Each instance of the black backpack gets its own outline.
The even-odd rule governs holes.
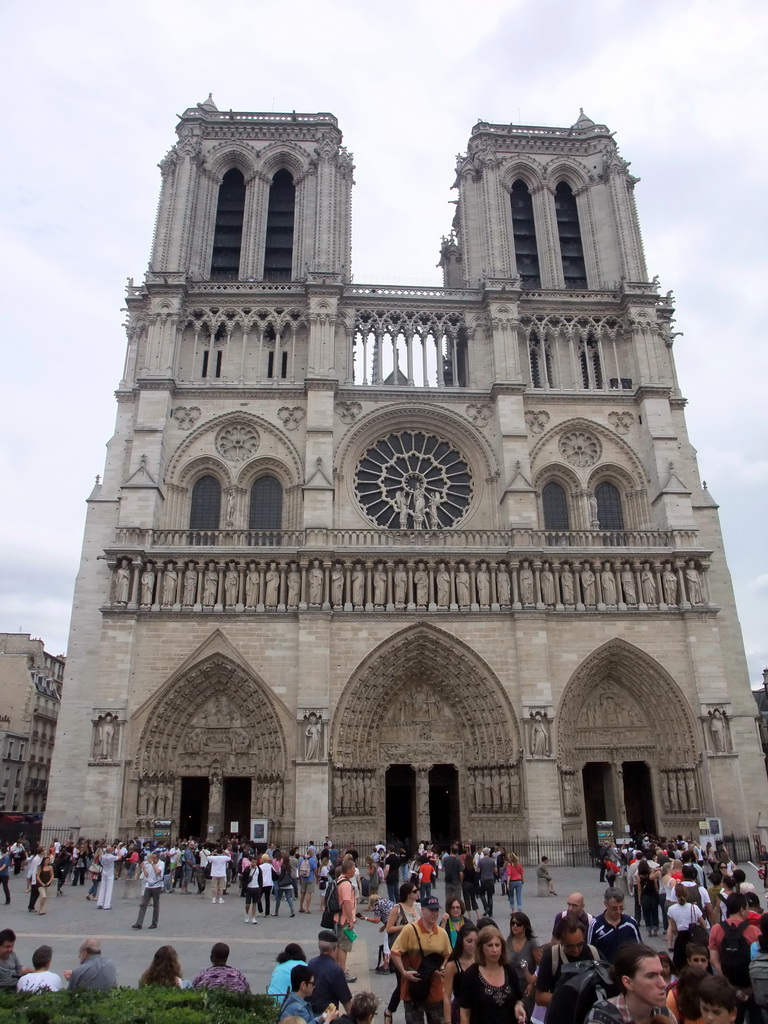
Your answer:
[[[589,960],[564,963],[561,968],[559,978],[555,987],[547,1013],[547,1024],[582,1024],[596,1002],[610,998],[619,992],[610,977],[610,964],[600,961]]]
[[[762,951],[750,962],[749,972],[753,998],[758,1006],[762,1008],[768,1008],[768,953]]]
[[[324,895],[325,899],[325,907],[321,919],[321,927],[331,929],[335,926],[334,915],[340,912],[341,908],[337,881],[330,873],[327,879],[327,883]]]
[[[724,935],[720,951],[721,970],[724,976],[735,986],[741,988],[748,988],[750,984],[749,968],[751,955],[750,950],[750,944],[744,936],[745,931],[751,922],[747,920],[735,926],[726,921],[722,924]]]

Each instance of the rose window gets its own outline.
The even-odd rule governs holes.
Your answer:
[[[245,461],[253,455],[258,449],[260,442],[259,434],[253,427],[246,425],[233,425],[222,428],[217,435],[215,445],[217,452],[226,459],[233,462]]]
[[[403,431],[378,441],[366,451],[357,466],[355,477],[356,494],[367,515],[379,526],[392,529],[437,529],[454,527],[462,518],[468,509],[473,490],[472,475],[465,459],[455,447],[437,436],[420,432]]]
[[[595,436],[583,431],[573,431],[562,435],[559,442],[559,449],[562,456],[569,464],[579,467],[588,467],[597,462],[600,457],[602,450],[601,444]]]

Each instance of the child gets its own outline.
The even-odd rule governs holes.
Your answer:
[[[702,1019],[705,1024],[734,1024],[737,1013],[737,998],[735,990],[723,975],[714,975],[705,978],[701,983],[699,989],[699,995]]]

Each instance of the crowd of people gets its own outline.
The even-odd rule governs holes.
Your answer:
[[[321,912],[317,955],[309,959],[299,943],[290,943],[279,953],[268,989],[280,1020],[372,1022],[378,1007],[374,993],[350,991],[356,980],[346,966],[361,920],[378,926],[381,940],[376,972],[393,974],[395,984],[383,1015],[388,1024],[402,1005],[406,1024],[577,1024],[584,1022],[640,1024],[670,1020],[679,1024],[768,1024],[768,914],[762,914],[759,896],[724,848],[707,850],[679,839],[673,843],[647,841],[633,848],[604,847],[599,856],[601,879],[607,883],[600,912],[590,913],[582,893],[570,893],[544,941],[537,940],[530,918],[523,912],[525,872],[514,851],[454,845],[441,854],[424,844],[411,857],[395,845],[378,844],[368,857],[360,855],[352,843],[342,854],[331,841],[285,852],[270,847],[262,852],[235,839],[208,846],[194,841],[150,849],[138,844],[52,844],[49,849],[19,853],[18,844],[0,850],[0,882],[12,872],[26,873],[31,909],[43,913],[48,890],[59,891],[79,864],[83,850],[97,908],[110,909],[113,880],[124,870],[144,884],[135,929],[142,929],[146,912],[152,904],[152,928],[158,925],[161,892],[198,893],[219,905],[233,886],[243,895],[245,923],[277,915],[283,901],[292,915]],[[26,968],[15,957],[13,931],[0,931],[0,989],[110,988],[118,983],[115,965],[103,956],[98,939],[85,939],[80,950],[80,963],[61,977],[51,969],[52,947],[40,945]],[[139,984],[250,991],[245,974],[229,964],[230,946],[216,941],[210,953],[211,966],[185,981],[175,948],[161,945]],[[539,893],[557,894],[545,857],[536,871]],[[499,883],[509,909],[508,925],[493,902]],[[665,950],[643,943],[642,928],[648,939],[666,938]]]

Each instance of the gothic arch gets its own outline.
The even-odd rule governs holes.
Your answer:
[[[259,169],[266,179],[271,180],[276,172],[282,169],[289,171],[297,184],[297,179],[304,175],[311,167],[311,162],[304,150],[287,142],[281,141],[265,147],[261,153],[261,161]]]
[[[649,479],[645,468],[633,449],[613,432],[598,422],[581,417],[575,417],[554,424],[543,434],[532,448],[530,454],[530,461],[533,472],[537,475],[542,471],[533,467],[540,455],[545,454],[548,447],[553,446],[553,454],[548,461],[559,461],[559,456],[553,455],[557,450],[557,439],[560,434],[571,431],[585,431],[597,436],[603,444],[603,456],[588,476],[593,476],[604,465],[609,463],[614,466],[618,463],[616,458],[611,458],[611,452],[620,455],[625,463],[623,471],[626,475],[623,479],[629,478],[632,482],[631,486],[637,488],[642,487]]]
[[[509,193],[516,179],[520,179],[525,183],[531,192],[541,186],[545,175],[543,166],[541,162],[531,157],[519,157],[505,167],[501,180],[501,187]]]
[[[258,156],[257,152],[253,147],[239,142],[225,141],[212,148],[206,160],[206,169],[219,185],[225,173],[232,168],[236,168],[241,171],[247,184],[255,173]]]
[[[545,169],[547,183],[553,194],[557,185],[562,181],[569,185],[574,193],[586,186],[589,182],[583,166],[576,161],[561,158],[548,164]]]
[[[641,649],[621,639],[613,639],[591,653],[577,668],[566,685],[557,710],[558,760],[564,771],[578,769],[587,761],[617,760],[621,761],[648,760],[658,769],[692,768],[700,761],[692,712],[682,692],[670,674],[654,659]]]
[[[465,765],[478,764],[499,766],[516,764],[520,755],[521,739],[517,718],[502,685],[485,661],[468,644],[429,624],[423,623],[402,630],[377,647],[357,667],[340,696],[333,718],[331,737],[331,757],[337,766],[384,764],[412,751],[411,760],[446,760],[449,750]],[[398,728],[400,709],[423,705],[424,722],[416,725],[412,715]],[[394,726],[402,735],[402,743],[387,743],[384,722]]]

